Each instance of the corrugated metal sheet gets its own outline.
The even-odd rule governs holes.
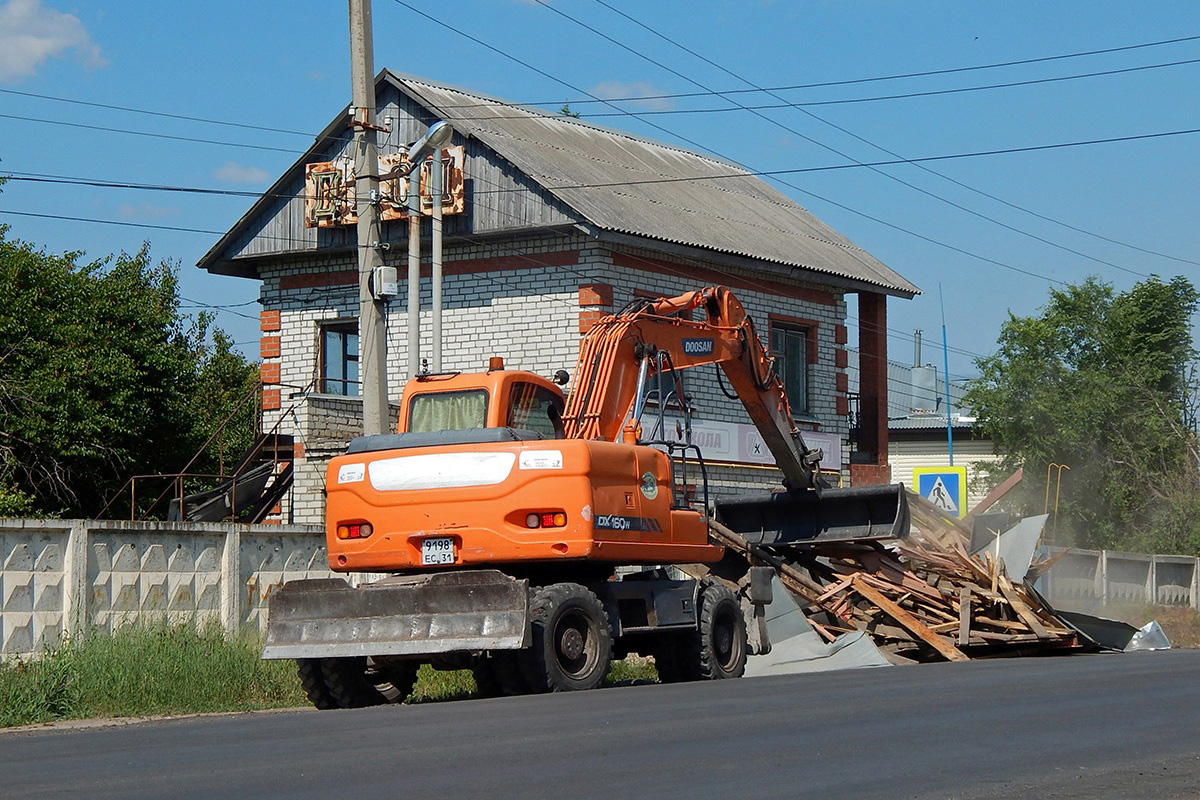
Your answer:
[[[599,228],[792,266],[875,285],[895,294],[910,296],[920,290],[794,202],[742,168],[712,158],[565,117],[515,106],[484,96],[388,72],[386,78],[418,98],[459,131],[478,138]]]

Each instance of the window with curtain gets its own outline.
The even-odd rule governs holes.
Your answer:
[[[445,430],[460,430],[486,427],[486,420],[488,396],[486,390],[470,390],[421,394],[414,396],[409,407],[409,432],[429,432]]]

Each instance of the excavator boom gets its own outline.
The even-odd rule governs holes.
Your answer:
[[[772,371],[772,361],[743,306],[725,286],[708,287],[671,298],[642,301],[620,313],[600,320],[582,339],[576,377],[579,387],[569,400],[564,417],[568,438],[634,440],[641,408],[638,399],[644,387],[646,373],[668,363],[672,370],[718,364],[783,474],[786,494],[717,503],[719,515],[739,532],[752,532],[760,543],[898,537],[906,534],[909,520],[904,492],[900,484],[840,490],[823,488],[818,474],[822,451],[808,447],[796,425],[782,380]],[[679,315],[697,310],[705,317],[695,321]]]

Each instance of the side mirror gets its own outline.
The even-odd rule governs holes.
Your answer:
[[[566,370],[560,369],[555,372],[552,381],[558,385],[564,386],[570,381],[570,375]]]

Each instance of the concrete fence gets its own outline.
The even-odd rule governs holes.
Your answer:
[[[218,622],[229,632],[247,626],[261,629],[265,623],[267,597],[273,587],[293,579],[329,576],[322,530],[317,526],[244,525],[221,523],[182,523],[0,519],[0,657],[36,652],[68,632],[92,628],[111,629],[124,622],[156,620]]]
[[[0,519],[0,657],[33,653],[59,640],[64,633],[92,628],[111,629],[125,622],[163,620],[204,624],[215,620],[231,633],[245,627],[264,629],[267,601],[272,588],[289,580],[333,576],[327,565],[323,533],[319,526],[244,525],[225,523],[181,523]],[[1200,609],[1200,565],[1197,558],[1075,549],[1058,561],[1039,586],[1055,606],[1080,610],[1107,603],[1174,605]]]
[[[1200,609],[1200,564],[1196,557],[1138,554],[1104,550],[1071,550],[1056,563],[1039,586],[1054,606],[1069,610],[1112,603],[1128,604],[1182,606]],[[1051,552],[1063,552],[1060,548]]]

